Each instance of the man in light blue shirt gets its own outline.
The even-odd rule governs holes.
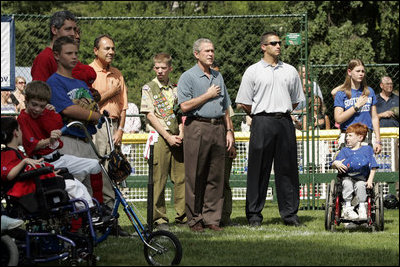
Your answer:
[[[224,200],[223,195],[224,177],[225,151],[230,150],[234,143],[233,126],[228,110],[231,102],[221,73],[210,68],[214,60],[214,46],[210,40],[202,38],[193,43],[193,54],[197,60],[197,64],[181,75],[178,84],[178,103],[183,113],[187,116],[184,126],[184,149],[185,179],[186,183],[185,192],[186,212],[189,226],[192,231],[204,231],[204,227],[217,231],[223,230],[219,226]]]
[[[245,72],[237,95],[236,102],[248,115],[252,116],[251,134],[249,145],[246,203],[246,216],[250,226],[260,226],[263,219],[262,212],[265,201],[272,165],[274,161],[275,180],[279,210],[281,217],[286,225],[301,226],[297,214],[299,203],[299,180],[297,158],[297,148],[295,130],[290,114],[297,104],[305,99],[300,78],[295,67],[278,60],[280,54],[281,44],[279,36],[274,32],[267,32],[261,36],[261,46],[264,56],[260,61],[250,66]]]

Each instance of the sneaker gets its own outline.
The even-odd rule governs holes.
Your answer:
[[[359,215],[358,219],[361,220],[367,220],[367,214],[366,209],[364,204],[360,204],[358,211],[358,217]]]
[[[1,230],[11,230],[20,227],[24,222],[23,220],[12,218],[5,215],[2,215],[1,218]]]
[[[92,224],[95,226],[100,226],[107,225],[111,224],[114,220],[115,219],[113,216],[109,215],[105,215],[101,216],[101,214],[96,207],[92,207],[90,210],[90,211],[92,215]]]
[[[344,219],[350,220],[354,220],[358,219],[359,216],[358,215],[354,210],[353,207],[345,207],[344,210]]]

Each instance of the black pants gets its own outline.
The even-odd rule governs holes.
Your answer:
[[[272,164],[274,161],[275,180],[276,190],[279,210],[281,218],[286,221],[291,221],[297,219],[297,215],[299,204],[299,179],[297,157],[297,148],[295,130],[290,115],[280,116],[255,115],[252,121],[249,148],[246,201],[246,216],[249,221],[262,221],[263,217],[261,213],[264,207]]]

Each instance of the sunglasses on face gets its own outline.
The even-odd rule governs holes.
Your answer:
[[[19,81],[18,84],[25,84],[27,83],[23,81]]]
[[[263,44],[265,45],[269,45],[276,46],[277,44],[281,45],[283,43],[280,41],[273,41],[271,42]]]

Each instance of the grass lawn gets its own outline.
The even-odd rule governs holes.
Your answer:
[[[217,266],[225,265],[232,266],[273,265],[290,266],[294,265],[307,266],[317,265],[348,266],[393,266],[399,266],[399,210],[385,210],[385,230],[381,232],[372,232],[368,229],[345,230],[342,225],[338,227],[336,232],[329,232],[324,229],[324,210],[300,210],[298,214],[301,221],[306,226],[297,228],[284,225],[279,216],[277,204],[268,201],[263,211],[264,220],[260,228],[248,228],[244,213],[245,207],[244,201],[234,201],[232,220],[241,226],[227,227],[221,233],[208,230],[202,233],[194,233],[187,227],[181,227],[171,224],[170,231],[176,234],[183,246],[183,256],[180,266]],[[101,258],[97,265],[103,266],[130,265],[147,265],[143,252],[144,244],[136,237],[122,238],[110,237],[96,247],[95,254]],[[121,211],[120,225],[126,230],[133,232],[126,215]],[[146,203],[135,203],[143,217],[146,218]],[[167,203],[169,219],[173,222],[174,212],[171,203]]]

